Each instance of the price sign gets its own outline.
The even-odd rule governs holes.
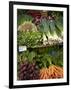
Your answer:
[[[27,47],[25,46],[19,46],[19,52],[22,52],[27,50]]]

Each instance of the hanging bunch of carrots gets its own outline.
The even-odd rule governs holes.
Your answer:
[[[48,68],[44,68],[40,69],[40,79],[52,79],[55,78],[53,79],[58,78],[63,78],[63,68],[59,66],[54,65],[50,65]]]

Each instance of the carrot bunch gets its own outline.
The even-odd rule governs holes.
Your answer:
[[[41,71],[40,72],[39,75],[40,79],[49,79],[49,77],[48,68],[43,68],[39,70]]]
[[[48,79],[59,78],[63,78],[63,68],[59,66],[53,65],[51,65],[47,68],[42,68],[40,71],[40,75],[39,73],[40,79]]]

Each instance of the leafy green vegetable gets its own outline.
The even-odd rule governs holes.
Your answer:
[[[31,63],[32,61],[36,55],[36,53],[32,51],[33,52],[29,52],[28,57],[28,59]]]
[[[63,30],[63,26],[59,21],[55,21],[55,25],[56,29],[55,30],[58,36],[61,37],[62,35]]]
[[[56,28],[55,25],[55,21],[54,20],[50,20],[49,22],[50,30],[50,34],[53,35],[54,35],[55,29]]]
[[[63,32],[63,16],[61,15],[57,12],[56,13],[58,15],[60,15],[58,18],[50,19],[47,20],[46,18],[42,19],[39,25],[40,29],[39,28],[40,32],[44,33],[47,37],[48,36],[49,39],[50,35],[52,37],[56,36],[57,38],[60,37],[61,39]],[[55,13],[53,14],[55,15]],[[53,12],[52,11],[52,13],[53,13]]]
[[[24,21],[24,24],[23,22],[20,26],[19,24],[18,30],[21,31],[26,31],[24,32],[31,31],[35,31],[33,32],[37,31],[37,28],[35,24],[29,21]]]
[[[25,14],[18,16],[17,21],[18,27],[20,25],[26,21],[31,21],[32,22],[33,21],[33,17],[29,15]]]
[[[18,62],[22,63],[23,62],[26,60],[28,60],[30,63],[33,62],[34,58],[36,55],[36,53],[32,51],[33,52],[29,52],[28,50],[26,51],[22,52],[24,53],[20,53],[16,54],[18,55]]]
[[[26,60],[28,60],[31,64],[31,62],[35,61],[39,68],[48,67],[52,64],[60,66],[63,66],[63,49],[58,47],[57,45],[56,47],[44,48],[43,49],[43,50],[39,49],[35,50],[37,49],[34,49],[30,51],[28,48],[28,50],[21,53],[18,53],[18,62],[21,63],[25,61]],[[41,51],[40,52],[40,50],[41,50]]]
[[[39,42],[41,39],[41,33],[39,32],[34,32],[32,31],[28,32],[24,32],[18,31],[18,35],[17,39],[18,45],[26,45],[27,47],[31,47],[39,44]]]

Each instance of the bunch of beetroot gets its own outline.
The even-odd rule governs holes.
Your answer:
[[[38,66],[33,62],[34,63],[30,63],[27,61],[23,62],[25,63],[20,64],[20,66],[18,76],[19,80],[34,80],[39,79],[39,73]]]

